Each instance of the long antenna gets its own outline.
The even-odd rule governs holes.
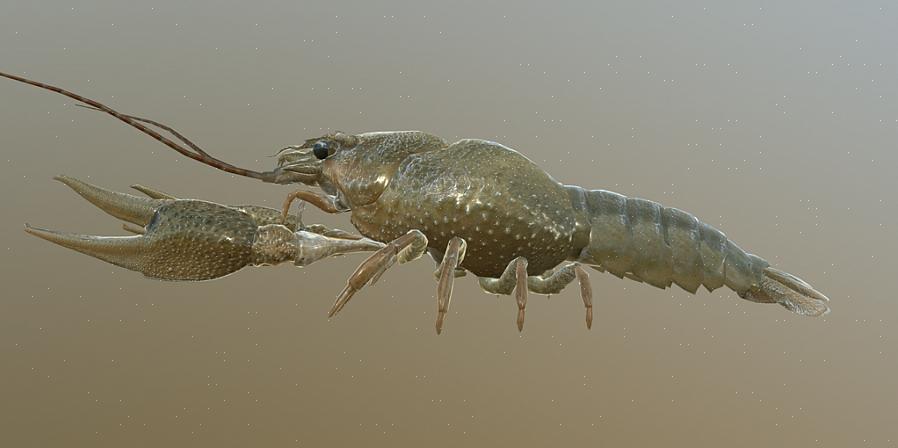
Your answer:
[[[177,131],[169,126],[151,119],[139,117],[132,115],[122,114],[127,117],[136,121],[144,122],[165,130],[174,136],[183,143],[185,144],[198,153],[207,156],[211,156],[199,146]],[[75,104],[75,106],[94,111],[102,112],[104,111],[89,105],[81,104]]]
[[[262,180],[271,183],[274,173],[270,172],[264,173],[237,167],[214,157],[198,147],[172,128],[152,120],[140,118],[129,115],[123,114],[97,101],[82,96],[61,88],[7,73],[0,72],[0,76],[58,93],[85,104],[91,108],[104,112],[137,129],[176,151],[181,154],[195,160],[223,171],[243,176]],[[140,123],[142,121],[157,126],[170,132],[194,150],[188,149]]]

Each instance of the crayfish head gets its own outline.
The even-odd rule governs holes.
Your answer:
[[[343,149],[353,148],[358,142],[358,137],[340,132],[337,132],[323,136],[306,140],[302,145],[289,146],[282,149],[277,153],[278,165],[276,183],[302,183],[314,186],[322,186],[331,183],[322,178],[322,169],[326,159]]]

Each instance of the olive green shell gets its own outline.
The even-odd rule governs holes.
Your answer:
[[[422,231],[429,240],[429,247],[442,254],[452,236],[459,236],[467,242],[467,250],[462,266],[479,277],[499,277],[510,261],[519,256],[527,257],[529,274],[538,275],[566,260],[573,251],[572,237],[575,226],[575,211],[564,187],[523,155],[500,144],[483,140],[469,139],[460,141],[443,149],[411,154],[402,161],[376,202],[352,209],[352,223],[364,236],[381,241],[390,241],[414,229]]]

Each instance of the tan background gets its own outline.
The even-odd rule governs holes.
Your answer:
[[[157,282],[24,235],[23,222],[70,231],[119,235],[120,225],[49,178],[61,172],[121,190],[138,181],[177,194],[228,203],[278,204],[289,190],[227,175],[187,160],[111,118],[75,108],[64,97],[0,79],[0,160],[2,283],[0,314],[0,446],[507,446],[898,446],[898,301],[895,297],[898,204],[895,199],[898,129],[898,9],[890,2],[751,2],[729,7],[714,2],[440,3],[160,2],[0,2],[0,68],[72,89],[127,111],[171,123],[225,160],[253,168],[271,168],[275,149],[330,131],[421,129],[450,138],[492,138],[522,151],[562,181],[648,198],[693,212],[754,252],[812,282],[833,299],[833,314],[819,320],[793,316],[780,307],[747,303],[722,290],[692,296],[681,290],[661,290],[594,272],[596,326],[587,332],[575,287],[552,299],[532,298],[525,332],[517,334],[513,300],[484,295],[469,277],[458,281],[445,333],[436,337],[433,265],[428,259],[392,270],[330,322],[324,315],[361,256],[330,260],[302,270],[289,266],[244,270],[225,279],[197,284]],[[348,227],[348,218],[311,213],[307,220]]]

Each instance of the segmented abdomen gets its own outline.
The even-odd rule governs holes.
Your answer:
[[[693,294],[701,284],[710,291],[725,285],[740,294],[757,287],[763,276],[763,271],[769,264],[764,259],[746,252],[715,228],[700,221],[692,215],[676,208],[665,207],[655,202],[637,198],[629,198],[620,194],[603,190],[583,190],[582,197],[590,228],[589,243],[580,255],[580,261],[621,277],[627,277],[662,288],[668,287],[674,283]]]

